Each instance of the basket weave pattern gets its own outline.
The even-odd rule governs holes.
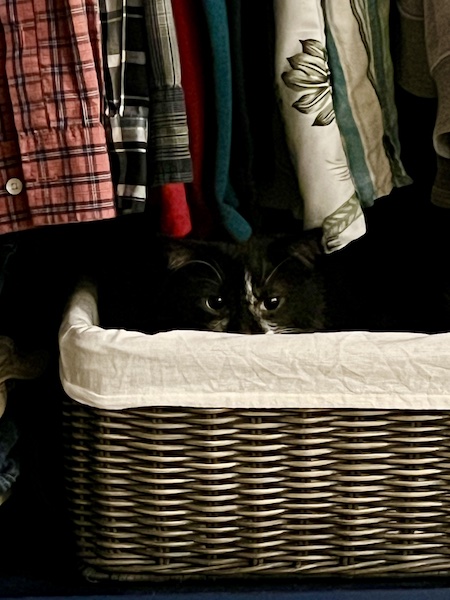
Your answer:
[[[335,410],[152,408],[112,411],[95,409],[67,400],[64,409],[68,498],[80,557],[87,577],[140,580],[164,577],[219,575],[332,575],[365,576],[403,574],[450,574],[450,412],[382,410]]]

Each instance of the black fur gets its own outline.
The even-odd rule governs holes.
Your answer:
[[[321,265],[321,251],[318,236],[314,233],[295,238],[286,237],[254,238],[244,244],[163,239],[154,244],[146,256],[138,256],[133,265],[115,279],[115,285],[103,278],[99,286],[99,302],[100,324],[104,327],[117,327],[151,333],[176,329],[187,329],[249,333],[296,333],[324,330],[327,326],[325,294]]]

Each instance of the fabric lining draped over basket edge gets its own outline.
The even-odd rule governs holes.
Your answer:
[[[189,331],[176,331],[149,335],[125,330],[103,329],[99,326],[95,286],[84,283],[79,285],[68,305],[59,333],[61,383],[67,395],[82,404],[105,409],[121,409],[151,406],[175,406],[263,408],[305,408],[424,409],[450,409],[450,332],[432,335],[402,332],[338,332],[272,336],[248,336],[236,334]]]

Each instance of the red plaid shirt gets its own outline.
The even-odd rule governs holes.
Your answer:
[[[0,5],[0,234],[43,225],[103,219],[115,216],[114,196],[109,159],[101,117],[103,113],[103,90],[100,36],[100,22],[96,0],[1,0]]]

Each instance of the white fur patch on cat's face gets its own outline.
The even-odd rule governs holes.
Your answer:
[[[251,274],[246,270],[244,274],[245,289],[245,293],[246,299],[250,307],[254,308],[258,301],[253,291],[253,286]]]
[[[263,318],[262,317],[260,309],[260,300],[255,296],[253,288],[253,284],[251,274],[246,270],[244,275],[245,291],[245,295],[250,311],[255,318],[265,334],[269,334],[274,333],[273,325]]]

